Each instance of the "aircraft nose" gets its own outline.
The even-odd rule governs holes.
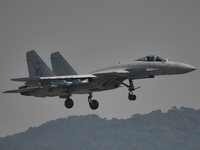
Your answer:
[[[187,73],[195,70],[197,69],[193,66],[187,64],[181,63],[176,63],[176,68],[178,73]]]

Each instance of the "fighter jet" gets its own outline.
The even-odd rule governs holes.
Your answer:
[[[131,101],[136,101],[136,96],[133,91],[141,87],[135,87],[132,80],[141,79],[147,79],[153,78],[160,75],[169,75],[182,74],[190,72],[196,70],[196,68],[190,65],[178,62],[173,62],[155,55],[148,56],[140,58],[134,61],[127,63],[122,63],[109,67],[85,74],[78,74],[59,52],[51,53],[51,59],[52,67],[53,71],[49,68],[37,53],[33,50],[26,53],[27,62],[29,74],[29,77],[21,78],[15,78],[10,80],[15,81],[25,82],[26,83],[15,90],[6,91],[3,93],[19,93],[26,96],[45,97],[49,97],[58,96],[66,99],[64,104],[66,108],[72,108],[74,104],[73,100],[70,98],[74,94],[89,94],[88,99],[89,105],[92,110],[96,110],[99,106],[99,102],[91,97],[93,97],[92,93],[97,92],[115,89],[121,87],[127,87],[128,91],[128,99]],[[128,84],[124,81],[128,80]]]

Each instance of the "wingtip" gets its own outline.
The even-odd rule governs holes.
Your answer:
[[[9,80],[14,81],[20,81],[18,80],[22,78],[20,78],[13,78]]]
[[[59,55],[61,55],[60,52],[56,51],[56,52],[51,53],[51,57]]]
[[[38,55],[35,50],[31,50],[27,52],[26,53],[26,57],[30,57],[33,56]]]
[[[25,52],[27,53],[36,53],[36,51],[34,50],[30,50],[30,51]]]
[[[4,93],[14,93],[10,91],[3,91],[5,92],[1,92]]]

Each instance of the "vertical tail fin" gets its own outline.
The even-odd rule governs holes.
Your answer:
[[[51,54],[51,58],[52,68],[54,73],[59,76],[62,75],[76,75],[77,73],[71,66],[64,58],[59,52],[56,52]]]
[[[48,76],[55,76],[55,75],[51,70],[45,63],[37,53],[33,50],[32,50],[26,53],[26,55],[28,68],[29,74],[30,77],[41,76],[41,77]]]

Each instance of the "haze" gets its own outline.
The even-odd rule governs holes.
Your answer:
[[[75,115],[96,114],[103,118],[128,118],[134,114],[139,113],[144,114],[159,109],[166,111],[173,106],[181,107],[181,106],[199,109],[200,105],[199,95],[200,83],[200,71],[199,73],[200,63],[199,59],[200,53],[200,19],[199,0],[170,0],[166,1],[158,0],[145,0],[141,1],[137,0],[132,1],[126,0],[122,1],[118,0],[103,0],[99,1],[89,0],[72,0],[64,1],[60,0],[56,1],[45,0],[41,1],[22,0],[14,1],[0,0],[0,18],[1,22],[0,31],[0,48],[1,52],[0,67],[1,70],[0,75],[0,91],[17,88],[21,83],[9,81],[12,78],[28,76],[28,72],[25,55],[27,51],[34,49],[50,67],[50,54],[58,50],[74,68],[79,73],[86,73],[119,63],[131,61],[147,55],[158,55],[173,61],[186,63],[195,66],[197,70],[187,74],[172,76],[161,76],[154,79],[139,80],[135,80],[134,85],[142,87],[136,91],[137,101],[131,103],[127,97],[128,90],[125,88],[93,94],[94,98],[98,99],[100,104],[99,109],[94,111],[89,108],[87,100],[87,95],[73,95],[75,106],[69,110],[64,107],[64,99],[59,99],[58,97],[46,98],[25,97],[18,94],[0,94],[0,137],[20,132],[32,127],[37,126],[49,120]]]

